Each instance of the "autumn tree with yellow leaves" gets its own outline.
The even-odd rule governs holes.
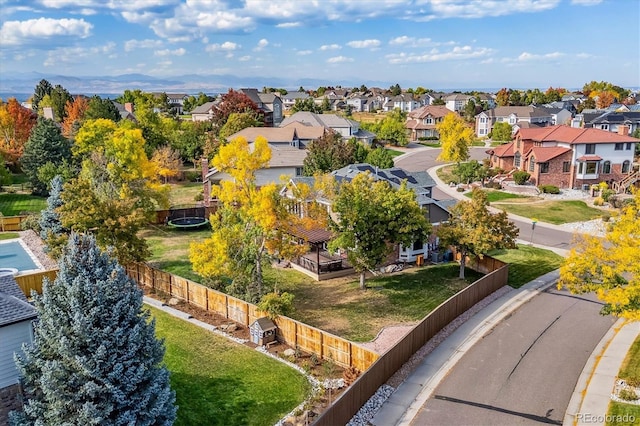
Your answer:
[[[191,243],[190,258],[195,272],[206,278],[220,281],[231,280],[231,284],[224,287],[228,293],[255,304],[267,293],[263,278],[263,263],[271,256],[283,259],[290,259],[298,256],[306,251],[306,244],[296,244],[294,236],[296,228],[305,226],[305,220],[295,215],[290,207],[294,201],[280,196],[277,184],[270,184],[258,187],[256,183],[256,171],[267,167],[271,158],[271,151],[265,138],[258,137],[251,148],[244,138],[237,138],[221,148],[213,160],[213,167],[231,177],[212,188],[212,194],[218,201],[218,210],[211,216],[212,236],[201,242]]]
[[[619,215],[613,218],[604,238],[593,236],[581,236],[560,269],[558,288],[565,287],[573,293],[585,293],[595,291],[599,299],[605,303],[602,313],[615,315],[633,320],[640,320],[640,190],[636,190],[632,201],[624,207]]]
[[[474,139],[474,132],[472,128],[467,125],[463,119],[453,112],[446,115],[442,121],[435,126],[440,136],[440,141],[442,150],[437,160],[454,162],[459,163],[465,161],[469,158],[469,149]]]

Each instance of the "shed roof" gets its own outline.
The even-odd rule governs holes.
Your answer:
[[[277,328],[273,321],[267,317],[261,317],[263,318],[259,318],[252,323],[250,327],[254,328],[254,325],[256,325],[263,331],[268,331]]]

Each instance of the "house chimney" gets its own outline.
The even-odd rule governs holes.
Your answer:
[[[625,125],[622,125],[618,126],[618,134],[621,135],[625,136],[629,135],[629,126]]]
[[[54,120],[55,118],[54,114],[53,109],[52,107],[43,107],[43,117],[49,119]]]
[[[202,171],[203,193],[203,203],[205,207],[210,207],[211,199],[211,191],[210,182],[206,181],[206,177],[209,172],[208,159],[203,157],[201,161]]]
[[[133,114],[133,104],[129,102],[128,102],[124,104],[124,106],[125,110],[130,113]]]

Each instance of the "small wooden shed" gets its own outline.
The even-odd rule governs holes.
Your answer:
[[[272,320],[267,317],[263,317],[256,320],[250,325],[250,329],[251,341],[255,344],[262,346],[267,344],[276,340],[276,331],[277,327]]]

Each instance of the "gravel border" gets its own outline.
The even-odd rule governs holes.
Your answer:
[[[56,262],[48,256],[44,250],[45,245],[39,235],[32,230],[27,230],[25,231],[19,231],[18,233],[22,241],[31,251],[34,255],[38,259],[42,266],[45,270],[58,269],[58,266]]]

